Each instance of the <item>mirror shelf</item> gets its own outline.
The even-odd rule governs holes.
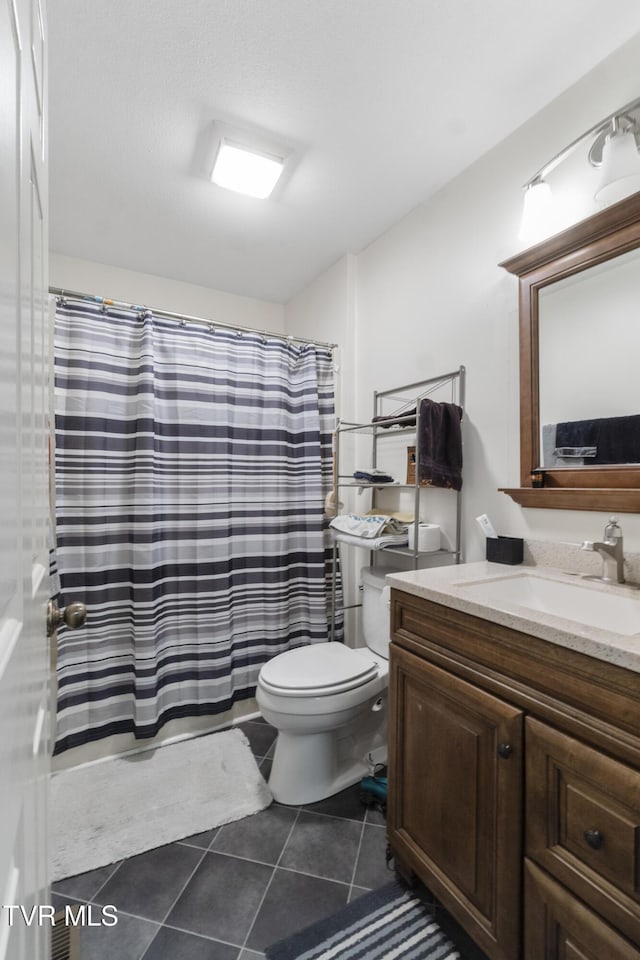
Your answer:
[[[611,464],[596,466],[541,468],[540,380],[539,293],[543,288],[640,247],[640,193],[637,193],[499,264],[519,279],[520,397],[520,488],[499,488],[524,507],[635,512],[640,512],[640,464]],[[543,486],[534,486],[535,476],[543,478]]]

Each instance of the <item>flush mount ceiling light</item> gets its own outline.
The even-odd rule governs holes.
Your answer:
[[[519,236],[522,241],[532,243],[551,235],[557,228],[557,213],[554,205],[551,188],[546,178],[571,155],[591,141],[591,145],[586,158],[591,166],[600,168],[600,178],[593,197],[602,207],[618,201],[640,190],[640,97],[600,121],[562,150],[535,173],[525,185],[523,216]]]
[[[261,199],[269,197],[282,173],[286,157],[259,150],[223,135],[220,139],[210,179],[216,184],[227,189]]]

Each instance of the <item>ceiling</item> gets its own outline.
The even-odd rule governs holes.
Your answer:
[[[555,97],[640,29],[640,5],[634,0],[468,0],[54,0],[49,5],[50,69],[50,202],[52,251],[276,302],[284,302],[345,253],[356,253]],[[266,202],[244,197],[215,186],[208,179],[215,121],[261,133],[289,147],[292,157],[283,185]]]

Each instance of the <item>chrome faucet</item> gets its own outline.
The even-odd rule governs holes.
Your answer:
[[[602,542],[583,541],[582,550],[591,550],[599,553],[603,561],[603,570],[600,579],[606,582],[625,583],[624,572],[623,536],[616,517],[611,517],[605,528]]]

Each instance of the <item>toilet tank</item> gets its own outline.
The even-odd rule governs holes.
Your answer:
[[[382,568],[367,567],[362,569],[363,603],[363,633],[366,645],[370,650],[388,660],[389,657],[390,629],[390,617],[389,590],[384,591],[386,574],[394,571]]]

